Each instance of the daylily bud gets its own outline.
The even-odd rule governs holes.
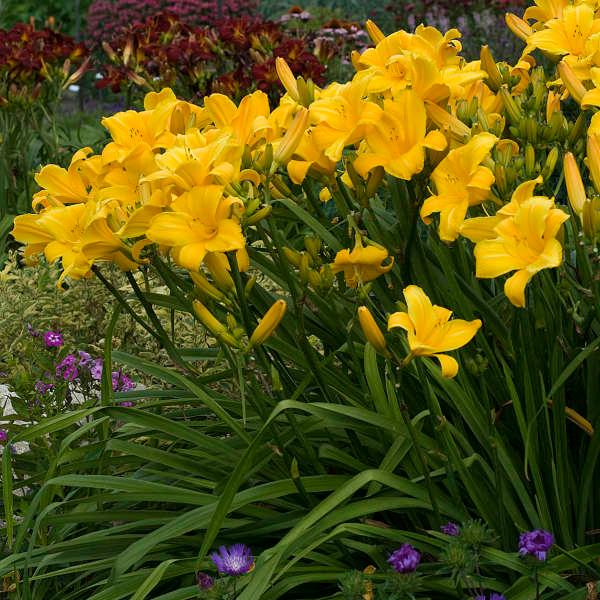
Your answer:
[[[521,110],[510,93],[506,85],[504,85],[500,88],[499,93],[501,97],[505,108],[510,118],[512,124],[518,124],[522,122],[524,117]]]
[[[284,247],[283,252],[288,262],[297,267],[299,267],[302,256],[300,253],[288,247]]]
[[[221,301],[225,298],[224,294],[217,288],[210,283],[202,274],[195,272],[189,272],[192,280],[199,291],[208,296],[216,300]]]
[[[116,54],[110,45],[105,41],[102,42],[102,47],[104,51],[108,57],[111,62],[117,62],[118,59]]]
[[[282,57],[277,57],[275,63],[277,74],[282,84],[291,98],[297,102],[299,102],[299,93],[296,79],[286,61]]]
[[[582,213],[582,225],[584,233],[591,240],[595,241],[596,237],[600,231],[600,197],[595,196],[584,203]]]
[[[528,37],[532,35],[533,31],[527,22],[520,18],[516,15],[511,13],[507,13],[505,17],[506,24],[513,33],[518,37],[524,41],[527,41]]]
[[[310,267],[310,256],[306,253],[302,253],[299,266],[299,274],[301,282],[305,285],[308,281],[308,275]]]
[[[322,287],[323,281],[321,276],[319,272],[312,269],[308,271],[308,281],[311,286],[316,290],[320,289]]]
[[[272,211],[272,207],[270,205],[262,208],[257,211],[251,216],[246,221],[247,225],[254,225],[260,221],[266,218],[270,215]]]
[[[525,148],[525,173],[528,178],[534,177],[535,173],[535,150],[531,144],[527,144]]]
[[[193,302],[194,312],[198,318],[207,329],[217,337],[226,332],[227,328],[224,324],[217,320],[204,304],[197,300]]]
[[[235,285],[227,267],[228,266],[228,262],[224,254],[220,253],[209,253],[204,257],[204,262],[208,269],[217,287],[227,292],[233,289]]]
[[[595,189],[597,193],[600,193],[600,141],[596,135],[589,135],[587,139],[587,165],[589,169],[592,181]]]
[[[471,136],[471,130],[463,123],[453,115],[433,102],[426,101],[426,108],[428,117],[444,132],[446,132],[457,141],[464,142],[468,141]]]
[[[367,32],[372,42],[376,45],[385,38],[385,35],[373,21],[367,20],[365,24]]]
[[[133,41],[131,37],[127,39],[123,52],[123,62],[124,66],[128,66],[129,61],[131,57],[133,48]]]
[[[484,45],[481,49],[480,55],[481,67],[488,75],[487,81],[486,82],[492,91],[497,92],[503,83],[503,79],[501,74],[488,46]]]
[[[77,82],[86,72],[91,59],[90,57],[87,57],[77,70],[72,73],[66,80],[63,85],[63,89],[67,89],[71,85]]]
[[[271,307],[259,322],[250,339],[250,347],[262,344],[267,339],[270,337],[281,321],[286,311],[287,305],[285,301],[279,298]]]
[[[577,77],[573,70],[568,63],[563,60],[558,65],[558,72],[563,83],[575,101],[580,105],[587,90],[582,83]]]
[[[247,281],[244,288],[244,292],[247,297],[251,292],[258,278],[254,275],[252,275]]]
[[[274,162],[281,164],[287,163],[290,159],[298,146],[307,127],[308,123],[309,111],[305,108],[301,108],[295,117],[290,127],[286,132],[283,138],[280,142],[274,154]]]
[[[367,340],[374,348],[377,352],[388,357],[389,354],[384,336],[381,330],[378,326],[368,308],[364,306],[358,307],[358,316],[360,325]]]
[[[580,112],[573,126],[570,131],[567,140],[570,145],[576,144],[579,140],[583,138],[585,134],[587,126],[587,120],[585,112]]]
[[[551,90],[550,90],[547,97],[546,112],[546,119],[548,123],[550,122],[552,117],[555,112],[559,112],[561,107],[560,100],[560,94]]]
[[[579,215],[582,211],[587,198],[584,186],[579,169],[576,162],[575,158],[571,152],[567,152],[564,158],[564,172],[569,202],[574,212]]]
[[[546,161],[542,170],[541,175],[544,181],[548,181],[553,173],[559,158],[559,150],[555,145],[548,154]]]
[[[321,247],[322,243],[320,239],[313,237],[308,236],[304,238],[304,244],[306,249],[309,253],[313,260],[318,260]]]

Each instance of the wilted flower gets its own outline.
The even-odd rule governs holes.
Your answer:
[[[391,554],[387,562],[393,567],[393,569],[399,573],[410,573],[416,571],[421,559],[421,555],[411,544],[405,543]]]
[[[123,401],[119,403],[119,406],[124,407],[134,407],[135,405],[136,404],[132,401]]]
[[[494,592],[492,592],[489,597],[489,600],[506,600],[505,596],[502,594]],[[473,599],[476,600],[488,600],[488,597],[484,594],[479,594]]]
[[[440,527],[441,532],[447,535],[452,536],[458,536],[460,533],[460,529],[458,525],[456,523],[452,522],[448,522]]]
[[[522,556],[529,555],[533,556],[540,561],[545,561],[547,557],[548,552],[554,543],[554,536],[548,531],[540,529],[537,529],[532,531],[522,533],[519,538],[519,554]]]
[[[8,434],[6,430],[2,429],[0,429],[0,443],[3,444],[8,440]]]
[[[50,331],[46,331],[43,335],[44,343],[47,348],[57,347],[61,347],[63,345],[64,341],[62,334],[60,332]]]
[[[233,545],[228,548],[225,546],[221,546],[218,551],[211,554],[211,558],[218,569],[219,573],[227,575],[236,576],[244,575],[252,570],[254,566],[254,559],[251,553],[250,548],[243,544],[239,543]]]

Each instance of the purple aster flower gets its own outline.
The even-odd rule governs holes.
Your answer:
[[[66,381],[72,381],[78,377],[79,373],[76,364],[78,359],[72,354],[68,354],[65,358],[56,365],[55,372],[56,376],[61,378]]]
[[[213,578],[209,575],[200,571],[197,575],[197,581],[199,589],[211,589],[214,584]]]
[[[449,536],[453,536],[455,537],[459,535],[460,533],[460,529],[458,525],[456,523],[452,522],[448,522],[440,527],[441,532]]]
[[[211,558],[218,570],[220,574],[235,576],[246,574],[254,568],[254,559],[251,553],[250,548],[243,544],[238,543],[233,545],[228,548],[225,546],[221,546],[218,552],[211,553]]]
[[[124,373],[121,370],[112,372],[112,385],[113,391],[120,392],[128,391],[132,390],[135,386],[134,382]]]
[[[0,444],[1,444],[5,443],[8,439],[8,433],[6,430],[2,429],[0,429]]]
[[[405,543],[391,554],[387,562],[393,567],[393,569],[399,573],[407,573],[414,572],[420,563],[421,555],[411,544]]]
[[[103,363],[103,358],[98,358],[93,360],[91,365],[89,368],[91,376],[95,381],[100,381],[102,377]]]
[[[522,533],[519,538],[519,554],[522,556],[529,555],[533,556],[540,561],[545,561],[547,557],[548,552],[554,543],[554,536],[548,531],[540,529],[537,529],[532,531]]]
[[[489,597],[489,600],[506,600],[505,596],[503,594],[492,592]],[[484,594],[480,594],[473,599],[475,600],[487,600],[487,596]]]
[[[46,383],[40,380],[41,381],[37,381],[34,385],[34,390],[40,395],[44,395],[53,390],[55,386],[53,386],[55,385],[50,383]]]
[[[47,348],[60,347],[62,346],[64,342],[62,334],[60,332],[50,331],[46,331],[43,335],[44,343]]]
[[[132,401],[124,401],[119,403],[119,406],[124,407],[134,407],[135,405],[136,404]]]

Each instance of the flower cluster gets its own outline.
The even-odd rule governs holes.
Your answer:
[[[221,92],[235,99],[242,97],[248,90],[259,89],[274,97],[279,93],[280,86],[275,67],[276,57],[284,57],[294,72],[320,83],[325,67],[310,51],[306,39],[288,35],[280,25],[253,17],[230,17],[217,20],[208,27],[202,26],[194,27],[186,24],[174,14],[162,12],[152,15],[142,22],[129,26],[113,39],[104,42],[102,46],[109,60],[102,68],[103,76],[97,83],[98,87],[110,87],[115,93],[127,85],[135,85],[147,90],[168,86],[187,99],[200,98],[212,92]]]
[[[37,30],[33,24],[18,23],[9,30],[0,29],[0,109],[9,103],[28,103],[40,98],[45,99],[49,92],[44,84],[50,80],[59,82],[61,86],[68,85],[76,81],[83,73],[83,68],[71,74],[71,66],[83,63],[87,51],[82,44],[77,44],[72,38],[47,27]]]

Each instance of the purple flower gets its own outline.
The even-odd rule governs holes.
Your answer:
[[[102,377],[103,363],[103,358],[97,358],[92,361],[92,365],[89,369],[92,378],[97,381],[100,381]]]
[[[251,553],[250,548],[243,544],[238,543],[229,547],[221,546],[218,552],[211,553],[211,558],[218,570],[220,574],[235,576],[243,575],[251,571],[254,566],[254,559]]]
[[[136,404],[132,401],[124,401],[119,403],[119,406],[124,407],[134,407],[135,405]]]
[[[79,359],[79,365],[88,368],[90,364],[92,361],[91,355],[88,353],[82,350],[78,351]]]
[[[2,429],[0,429],[0,443],[5,443],[8,439],[8,433],[6,430]]]
[[[72,354],[68,354],[65,358],[56,365],[55,372],[56,376],[61,378],[66,381],[72,381],[78,377],[79,373],[76,364],[78,359]]]
[[[548,531],[540,529],[537,529],[532,531],[522,533],[519,538],[519,554],[522,556],[529,555],[533,556],[540,561],[545,561],[547,557],[548,552],[554,543],[554,536]]]
[[[489,597],[489,600],[506,600],[505,596],[503,594],[492,592]],[[473,599],[475,600],[487,600],[487,596],[484,594],[480,594]]]
[[[50,331],[46,331],[43,335],[44,343],[47,348],[57,347],[61,347],[64,342],[62,334],[60,332]]]
[[[199,589],[211,589],[214,584],[213,578],[209,575],[200,571],[197,575],[197,581]]]
[[[399,573],[407,573],[414,572],[420,563],[421,555],[411,544],[405,543],[391,554],[387,562],[393,567],[393,569]]]
[[[458,525],[456,523],[452,522],[448,522],[440,527],[441,532],[449,536],[453,536],[455,537],[459,535],[460,533],[460,529]]]
[[[27,330],[29,334],[33,337],[37,337],[41,334],[39,332],[35,330],[31,324],[27,324]]]
[[[134,389],[135,385],[133,381],[125,374],[121,370],[112,372],[112,385],[113,391],[118,392],[130,391],[130,390]]]
[[[40,395],[44,395],[55,388],[54,384],[48,383],[46,383],[40,380],[41,381],[37,381],[34,385],[34,390]]]

